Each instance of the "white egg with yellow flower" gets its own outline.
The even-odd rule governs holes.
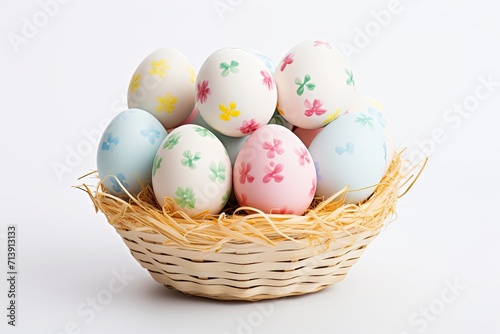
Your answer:
[[[129,85],[128,94],[128,104],[129,108],[139,108],[147,111],[156,117],[162,124],[165,128],[169,129],[177,126],[183,122],[191,113],[195,105],[195,95],[194,84],[196,75],[192,65],[185,55],[173,48],[163,48],[155,51],[146,57],[137,68],[132,77]]]

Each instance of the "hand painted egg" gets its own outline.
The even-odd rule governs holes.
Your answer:
[[[152,174],[153,189],[157,200],[160,205],[164,205],[166,197],[171,198],[174,211],[181,211],[192,217],[202,213],[217,214],[222,210],[230,195],[232,186],[232,170],[229,158],[223,145],[212,132],[198,125],[188,124],[179,127],[170,132],[159,147],[153,163]]]
[[[250,134],[270,120],[276,108],[277,94],[275,82],[272,75],[261,60],[250,52],[242,49],[230,48],[224,48],[213,53],[202,65],[196,80],[196,96],[197,106],[202,117],[213,129],[227,136],[240,137]]]
[[[213,133],[222,143],[226,149],[232,165],[234,165],[235,160],[242,146],[249,136],[249,135],[242,137],[232,137],[226,136],[215,130],[206,123],[198,112],[193,121],[193,125],[194,124],[201,126],[207,129]]]
[[[276,69],[276,66],[274,62],[269,57],[259,50],[258,50],[251,48],[247,48],[245,49],[253,54],[262,61],[270,73],[274,73]]]
[[[263,126],[254,132],[246,141],[236,159],[233,171],[233,182],[235,195],[240,205],[254,207],[266,213],[285,214],[294,214],[301,215],[307,210],[314,197],[316,186],[316,174],[312,158],[305,146],[292,132],[284,127],[272,124]]]
[[[125,195],[123,187],[130,193],[135,196],[141,191],[142,187],[151,183],[151,173],[154,157],[160,144],[167,135],[167,132],[156,118],[146,111],[139,109],[130,109],[122,112],[113,118],[103,133],[97,150],[97,165],[98,173],[107,191],[118,196]]]
[[[348,108],[348,113],[362,113],[364,112],[374,119],[383,130],[384,134],[387,155],[386,158],[386,170],[392,162],[392,160],[394,153],[394,149],[393,130],[391,122],[388,114],[383,107],[375,98],[368,96],[355,96]]]
[[[318,181],[316,195],[327,198],[335,194],[348,185],[349,189],[345,198],[345,203],[358,203],[363,201],[371,195],[382,178],[385,172],[386,158],[385,141],[382,129],[374,117],[365,112],[346,114],[325,127],[314,139],[309,147],[310,152],[317,170],[317,177]]]
[[[274,76],[278,89],[278,108],[285,119],[297,127],[308,129],[317,129],[329,123],[345,111],[354,96],[355,90],[353,74],[346,57],[338,49],[327,42],[317,40],[302,42],[290,50],[280,62]]]
[[[195,76],[195,72],[189,60],[179,51],[171,48],[164,48],[155,51],[146,57],[140,64],[134,73],[130,82],[128,92],[128,104],[129,108],[140,108],[149,112],[157,118],[166,129],[171,129],[181,124],[191,113],[195,105],[195,92],[194,88]]]

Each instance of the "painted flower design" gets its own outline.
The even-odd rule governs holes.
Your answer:
[[[250,163],[248,163],[242,162],[239,169],[239,175],[240,173],[239,181],[241,184],[245,184],[245,182],[251,183],[254,181],[255,177],[249,174],[252,168],[252,164]]]
[[[345,69],[345,72],[347,76],[346,83],[347,85],[351,85],[354,86],[355,84],[352,71],[347,69]]]
[[[216,182],[222,183],[226,178],[226,170],[225,166],[223,162],[219,162],[218,165],[214,162],[211,162],[209,166],[210,172],[209,177],[211,181]]]
[[[371,129],[375,128],[374,127],[373,121],[374,121],[372,117],[363,113],[355,119],[355,123],[357,123],[364,127],[368,126]]]
[[[175,201],[178,206],[182,208],[194,209],[196,204],[196,200],[195,196],[191,187],[187,187],[184,189],[178,186],[175,194],[176,196]]]
[[[368,107],[368,114],[372,115],[377,121],[382,128],[385,128],[388,124],[388,123],[383,114],[378,110],[372,107]]]
[[[339,107],[334,113],[330,113],[325,119],[323,122],[324,125],[328,124],[333,121],[337,119],[340,115],[341,110]]]
[[[166,59],[161,59],[156,61],[154,60],[152,61],[151,66],[152,66],[149,72],[151,75],[155,76],[155,75],[161,78],[162,78],[166,77],[167,73],[167,72],[170,68],[168,64]]]
[[[227,190],[229,191],[226,191],[226,194],[225,192],[221,199],[222,202],[225,203],[227,202],[231,193],[231,190]]]
[[[190,66],[187,67],[187,68],[189,76],[189,80],[191,83],[195,83],[195,75],[196,77],[195,73],[194,68]]]
[[[260,72],[263,77],[263,83],[268,89],[270,92],[273,88],[273,80],[270,74],[266,71],[262,70]]]
[[[267,184],[268,183],[272,180],[273,180],[278,183],[282,182],[284,178],[284,176],[280,174],[283,170],[285,165],[281,163],[275,164],[271,161],[270,166],[265,166],[264,170],[265,174],[262,180],[262,182]]]
[[[153,162],[152,174],[153,176],[154,177],[157,171],[161,166],[162,161],[162,157],[156,155]]]
[[[116,179],[115,177],[111,177],[110,180],[112,184],[111,188],[116,192],[118,193],[122,192],[122,187],[120,186],[120,182],[124,188],[128,188],[128,183],[126,182],[126,178],[122,173],[118,173],[116,176]]]
[[[286,66],[292,64],[294,60],[293,58],[294,54],[292,53],[288,53],[283,60],[281,65],[280,70],[282,73],[285,70]]]
[[[285,205],[285,206],[279,209],[278,214],[292,214],[295,212],[292,209],[288,208],[289,207]]]
[[[308,151],[304,148],[302,147],[301,146],[299,150],[297,147],[294,151],[299,157],[299,164],[300,166],[304,166],[306,162],[310,165],[311,161]]]
[[[322,181],[323,179],[321,174],[320,173],[320,167],[319,162],[315,161],[314,162],[315,169],[316,171],[317,181]]]
[[[160,138],[160,131],[158,131],[155,127],[151,125],[146,129],[144,129],[140,131],[141,136],[146,137],[151,145],[154,145],[155,141]]]
[[[239,129],[241,133],[245,134],[249,134],[253,132],[258,129],[261,125],[255,119],[251,119],[250,121],[245,120],[242,122],[242,126]]]
[[[273,139],[273,142],[266,141],[262,144],[262,148],[266,150],[267,150],[267,157],[271,159],[275,158],[275,154],[281,155],[286,151],[281,147],[282,143],[282,140],[278,139]]]
[[[237,197],[238,202],[240,205],[241,206],[248,206],[248,198],[246,194],[245,193],[241,193],[240,196]]]
[[[349,141],[345,145],[345,147],[339,146],[336,147],[335,150],[338,155],[343,155],[341,154],[347,153],[351,155],[354,154],[354,147],[355,149],[354,143],[353,143]]]
[[[313,46],[315,47],[319,47],[323,46],[329,49],[332,49],[332,45],[330,43],[318,40],[317,40],[313,42]]]
[[[138,74],[134,75],[131,81],[130,86],[129,88],[132,93],[135,93],[140,87],[140,81],[142,76],[141,73],[136,73]]]
[[[215,138],[215,135],[209,130],[205,128],[201,127],[196,127],[195,130],[201,137],[204,137]]]
[[[183,152],[183,157],[184,157],[181,161],[182,166],[188,167],[191,169],[196,169],[196,165],[195,162],[201,159],[201,154],[200,152],[196,152],[193,156],[193,153],[189,150],[187,150]]]
[[[179,138],[180,140],[181,136],[180,134],[176,132],[172,132],[167,138],[163,145],[163,149],[173,150],[171,149],[175,148],[173,147],[179,143]]]
[[[304,113],[305,116],[310,117],[313,115],[319,116],[325,113],[326,109],[321,108],[323,104],[322,100],[314,99],[312,103],[307,99],[304,102],[304,106],[307,108]]]
[[[302,96],[306,88],[310,91],[314,90],[316,86],[315,84],[310,82],[312,80],[311,79],[310,75],[306,74],[304,77],[303,81],[299,78],[295,78],[295,84],[298,85],[296,92],[298,96]]]
[[[175,104],[178,102],[178,98],[174,96],[169,93],[168,93],[164,96],[157,97],[157,100],[158,104],[155,110],[157,112],[166,112],[167,114],[171,114],[175,108]]]
[[[280,107],[278,102],[276,108],[276,109],[281,116],[284,116],[285,114],[285,113]]]
[[[208,87],[209,83],[209,81],[207,80],[205,80],[200,83],[197,84],[197,87],[196,100],[202,104],[205,103],[208,97],[209,94],[210,96],[210,88]]]
[[[317,183],[316,179],[312,179],[311,184],[310,192],[309,193],[309,197],[313,198],[315,194],[317,185]]]
[[[221,75],[222,77],[226,77],[231,73],[235,74],[239,72],[238,65],[239,67],[239,63],[237,61],[233,60],[231,60],[229,64],[228,64],[224,62],[220,63],[219,68],[222,69]]]
[[[219,104],[219,108],[222,113],[223,114],[219,115],[220,119],[224,121],[228,121],[233,117],[237,117],[240,115],[240,111],[236,109],[236,103],[230,101],[229,107],[223,104]]]
[[[118,145],[120,140],[119,141],[119,137],[113,137],[111,132],[107,137],[105,141],[102,143],[101,148],[103,150],[110,150],[112,147],[112,145]]]

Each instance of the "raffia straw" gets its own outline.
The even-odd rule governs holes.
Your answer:
[[[316,198],[303,216],[291,215],[267,214],[257,209],[249,207],[236,208],[231,214],[222,213],[218,215],[201,214],[196,217],[190,217],[181,212],[172,212],[173,199],[167,198],[162,209],[157,204],[151,187],[145,187],[137,197],[128,194],[128,201],[106,193],[101,180],[94,187],[84,184],[76,187],[88,193],[96,210],[104,213],[109,223],[117,229],[141,231],[162,234],[175,244],[189,249],[202,250],[220,250],[226,242],[254,243],[262,245],[272,246],[284,240],[288,240],[313,245],[325,240],[336,241],[336,233],[349,234],[362,230],[377,230],[383,227],[384,223],[395,214],[395,209],[398,199],[412,187],[424,168],[427,160],[417,163],[408,164],[402,159],[402,152],[395,152],[393,160],[386,174],[376,188],[373,195],[366,201],[358,205],[342,203],[344,196],[349,191],[347,187],[327,199]]]

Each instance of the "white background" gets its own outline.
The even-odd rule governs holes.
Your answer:
[[[43,23],[43,10],[38,1],[0,1],[1,87],[0,151],[1,161],[0,217],[1,269],[6,272],[6,224],[18,224],[18,327],[7,326],[7,281],[0,279],[1,333],[216,333],[499,333],[500,289],[499,285],[500,223],[499,214],[500,90],[499,5],[493,1],[451,1],[401,0],[382,28],[373,15],[390,7],[389,1],[267,1],[263,0],[179,1],[72,1],[53,10],[53,16]],[[78,177],[95,168],[96,145],[85,153],[86,133],[94,132],[125,107],[123,98],[134,69],[145,56],[161,47],[173,47],[182,51],[198,70],[208,54],[226,45],[260,49],[277,63],[293,45],[310,38],[329,40],[337,46],[347,46],[359,94],[373,95],[390,111],[397,145],[415,153],[420,143],[432,156],[420,180],[398,204],[398,218],[373,242],[343,282],[315,294],[262,303],[231,303],[188,297],[155,283],[130,255],[122,240],[101,214],[95,214],[89,198],[74,187]],[[126,286],[93,317],[76,311],[104,291],[117,271],[131,277]],[[42,27],[23,38],[23,26],[34,20]],[[470,110],[458,118],[448,110],[465,103]],[[70,152],[79,148],[82,154],[68,166]],[[62,176],[53,170],[57,163],[69,167]],[[12,43],[13,33],[26,40],[16,46]],[[437,144],[428,144],[433,132],[440,133]],[[214,5],[229,4],[225,12],[218,12]],[[480,79],[494,81],[489,92]]]

